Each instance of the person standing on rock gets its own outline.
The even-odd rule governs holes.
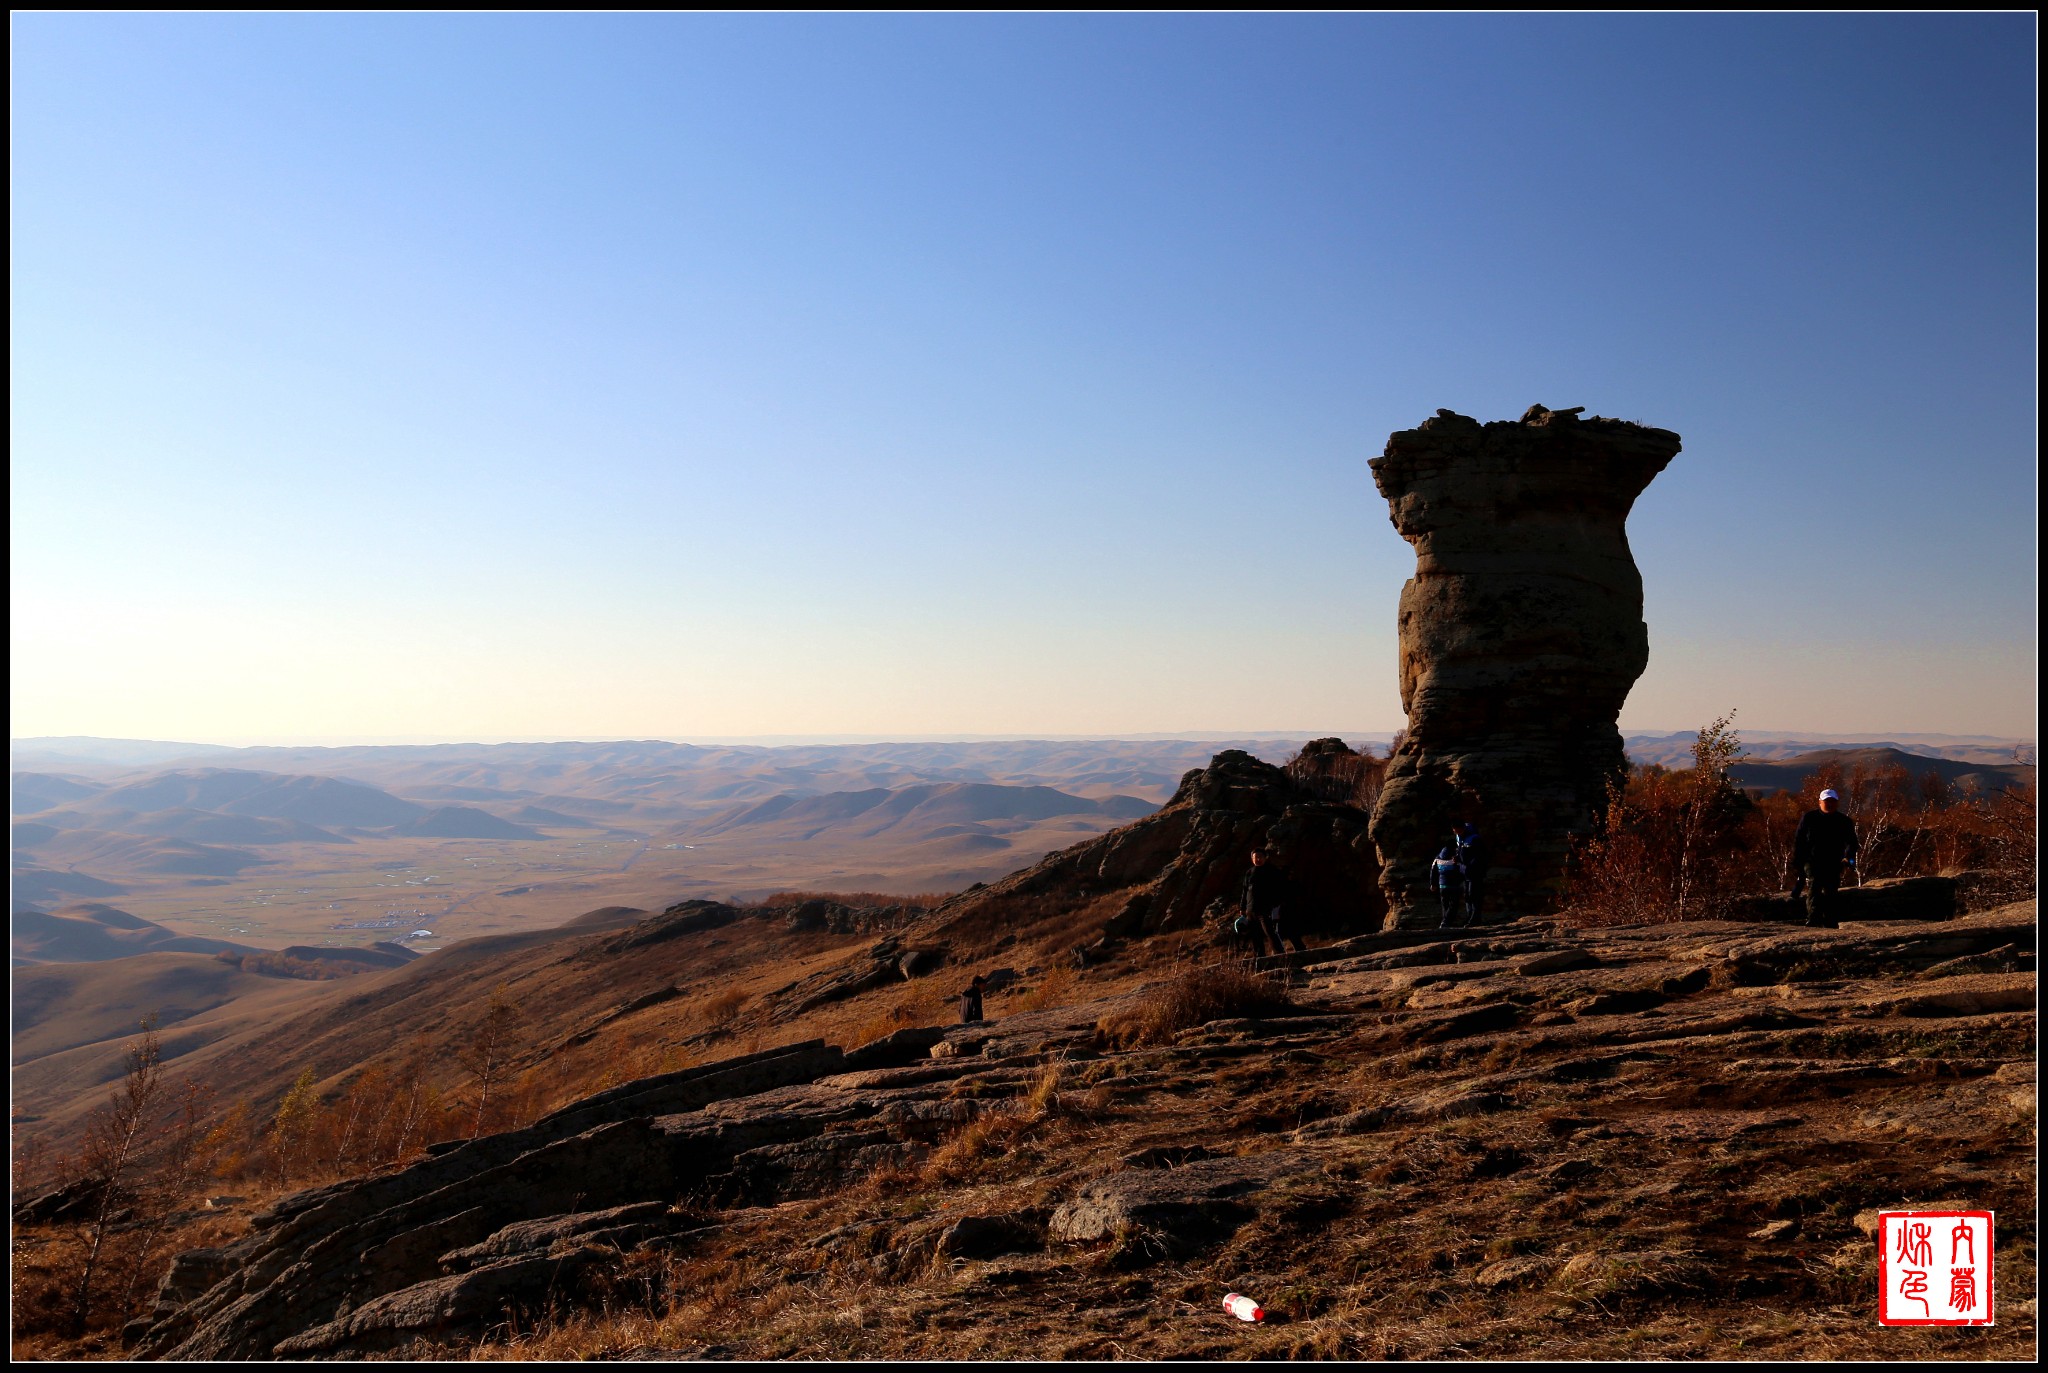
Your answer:
[[[1274,954],[1282,952],[1281,918],[1286,895],[1284,876],[1264,848],[1254,848],[1250,855],[1250,866],[1243,880],[1241,909],[1250,917],[1249,924],[1255,946],[1263,954],[1269,942]],[[1297,937],[1293,942],[1297,949],[1303,947]]]
[[[1482,910],[1483,883],[1487,854],[1475,824],[1468,820],[1456,827],[1457,858],[1464,874],[1464,900],[1467,924],[1476,925],[1480,922]]]
[[[1840,810],[1839,793],[1830,787],[1821,791],[1817,809],[1803,815],[1794,836],[1790,865],[1796,893],[1803,885],[1809,926],[1831,928],[1839,925],[1833,909],[1845,863],[1853,863],[1860,845],[1852,819]]]
[[[1455,832],[1452,841],[1443,847],[1431,864],[1431,884],[1438,897],[1440,916],[1439,929],[1451,928],[1460,923],[1465,909],[1466,873],[1458,858],[1459,846]]]
[[[986,984],[986,978],[978,973],[960,996],[960,1016],[962,1024],[974,1024],[983,1022],[983,991]]]

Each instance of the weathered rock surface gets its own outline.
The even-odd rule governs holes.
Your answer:
[[[1187,772],[1173,798],[1157,812],[1099,838],[1050,855],[1038,864],[941,907],[942,927],[973,927],[1003,918],[1009,907],[1047,898],[1115,899],[1101,931],[1106,941],[1196,927],[1216,903],[1234,907],[1253,847],[1264,846],[1287,877],[1292,932],[1325,937],[1377,929],[1383,913],[1375,881],[1379,864],[1367,834],[1368,816],[1358,806],[1328,801],[1283,770],[1237,750],[1225,750],[1206,768]]]
[[[658,1201],[550,1217],[507,1225],[481,1242],[442,1254],[439,1262],[444,1271],[457,1272],[532,1253],[545,1253],[562,1240],[606,1236],[612,1242],[629,1244],[674,1230],[673,1207]]]
[[[444,1258],[454,1265],[522,1240],[519,1224],[569,1216],[572,1231],[590,1213],[625,1207],[617,1224],[651,1223],[647,1203],[671,1204],[721,1178],[724,1192],[763,1190],[762,1177],[797,1176],[814,1182],[832,1175],[829,1164],[806,1167],[801,1157],[771,1161],[762,1149],[819,1134],[828,1125],[879,1112],[879,1100],[821,1113],[815,1103],[737,1121],[706,1117],[703,1109],[735,1096],[774,1102],[777,1091],[846,1070],[848,1057],[835,1047],[812,1041],[623,1085],[580,1102],[526,1128],[473,1140],[390,1175],[334,1184],[289,1196],[255,1220],[256,1232],[207,1262],[229,1270],[229,1276],[154,1324],[140,1352],[184,1358],[249,1358],[267,1356],[279,1342],[418,1283],[440,1280]],[[320,1336],[319,1348],[387,1348],[395,1316],[399,1304],[371,1325],[341,1323]],[[500,1276],[475,1287],[436,1287],[454,1306],[432,1326],[440,1331],[469,1309],[467,1293],[499,1291]],[[817,1146],[821,1157],[836,1160],[843,1151],[836,1140]],[[903,1059],[926,1051],[915,1036],[898,1050]]]
[[[1279,1308],[1307,1334],[1351,1355],[1410,1348],[1464,1291],[1505,1306],[1482,1332],[1488,1357],[1531,1356],[1582,1310],[1599,1326],[1682,1307],[1688,1331],[1761,1320],[1765,1330],[1868,1291],[1857,1209],[1953,1195],[2000,1212],[2000,1272],[2031,1250],[2035,918],[2032,904],[1948,919],[1821,930],[1725,922],[1577,931],[1532,918],[1478,934],[1381,931],[1274,963],[1309,986],[1296,1015],[1218,1018],[1150,1048],[1113,1050],[1094,1031],[1133,994],[903,1037],[866,1059],[812,1041],[624,1086],[519,1131],[477,1140],[403,1170],[286,1197],[236,1244],[179,1256],[137,1346],[144,1357],[248,1359],[458,1351],[516,1319],[615,1302],[627,1253],[649,1247],[752,1265],[784,1314],[752,1334],[743,1309],[691,1351],[745,1357],[970,1353],[942,1332],[1018,1325],[1018,1350],[1077,1353],[1071,1332],[1094,1329],[1151,1358],[1215,1353],[1184,1299],[1227,1280],[1273,1304],[1352,1283],[1358,1306]],[[921,1322],[854,1346],[808,1343],[855,1305]],[[1020,1142],[933,1173],[946,1148],[995,1123]],[[1845,1326],[1827,1348],[1873,1351]],[[890,1172],[915,1180],[894,1193],[866,1185]],[[1049,1073],[1062,1074],[1058,1105],[1039,1093]],[[1055,1310],[1053,1334],[1029,1323]]]
[[[1570,837],[1587,830],[1611,780],[1626,767],[1617,714],[1649,658],[1640,580],[1623,527],[1634,500],[1680,449],[1679,436],[1666,430],[1535,406],[1518,421],[1483,423],[1443,410],[1416,429],[1396,432],[1371,466],[1396,528],[1417,550],[1417,572],[1402,590],[1399,609],[1400,689],[1409,729],[1390,765],[1371,829],[1381,862],[1380,885],[1397,923],[1430,920],[1427,864],[1461,818],[1476,820],[1492,853],[1486,900],[1495,911],[1539,912],[1557,898]]]
[[[274,1352],[278,1358],[317,1356],[343,1351],[358,1353],[393,1349],[420,1339],[464,1331],[518,1308],[538,1313],[550,1304],[574,1304],[584,1295],[586,1278],[608,1258],[600,1249],[578,1249],[562,1254],[539,1254],[509,1259],[449,1277],[417,1283],[379,1297],[356,1310],[277,1343]]]
[[[1876,879],[1838,892],[1830,910],[1838,921],[1916,920],[1947,920],[1959,910],[1959,882],[1948,875]],[[1785,894],[1745,898],[1736,902],[1730,913],[1732,918],[1801,923],[1807,918],[1803,901]]]
[[[1187,1250],[1220,1237],[1257,1214],[1248,1199],[1283,1177],[1312,1169],[1312,1161],[1287,1151],[1244,1157],[1201,1159],[1168,1169],[1140,1168],[1117,1172],[1088,1183],[1053,1213],[1047,1232],[1050,1239],[1071,1243],[1142,1237],[1162,1246],[1162,1251]]]
[[[20,1201],[13,1207],[12,1218],[16,1224],[45,1224],[60,1221],[78,1221],[88,1219],[97,1211],[105,1187],[97,1179],[82,1179]]]

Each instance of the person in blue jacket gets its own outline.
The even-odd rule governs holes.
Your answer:
[[[1461,923],[1465,908],[1465,869],[1459,860],[1457,842],[1455,838],[1439,851],[1431,865],[1431,884],[1438,897],[1440,913],[1440,928],[1451,928]]]

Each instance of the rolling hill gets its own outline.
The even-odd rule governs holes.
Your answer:
[[[11,951],[14,964],[77,963],[126,958],[147,953],[184,953],[199,954],[257,952],[253,947],[216,939],[183,935],[114,907],[99,903],[79,903],[48,912],[17,910],[11,919]]]
[[[17,852],[11,874],[11,895],[17,911],[76,899],[121,894],[125,889],[122,885],[85,874],[48,869],[32,862],[24,862]]]
[[[243,749],[173,760],[169,767],[65,766],[16,776],[14,844],[17,901],[42,907],[117,896],[128,909],[186,932],[279,945],[390,936],[425,927],[447,940],[550,924],[566,906],[656,906],[684,896],[751,899],[790,889],[955,891],[1112,828],[1166,798],[1186,771],[1206,764],[1217,743],[1154,739],[877,743],[772,747],[631,741]],[[2013,741],[1947,739],[1926,745],[1958,756],[1934,762],[1949,776],[2005,774]],[[1757,738],[1745,766],[1809,767],[1815,749],[1778,755],[1792,740]],[[1629,743],[1684,758],[1691,736],[1636,736]],[[1245,750],[1271,763],[1294,753],[1296,742],[1263,738]],[[1781,774],[1763,771],[1756,785],[1786,785]]]
[[[54,774],[21,771],[12,774],[10,792],[11,815],[34,814],[94,796],[104,789],[102,785],[77,778]]]
[[[215,812],[181,807],[135,815],[120,814],[98,817],[104,827],[117,828],[123,832],[220,844],[349,843],[349,838],[297,819]]]
[[[421,816],[423,808],[365,784],[331,776],[291,775],[235,769],[207,768],[166,771],[101,791],[82,808],[90,810],[144,812],[185,809],[304,822],[309,825],[372,828],[399,825]]]
[[[677,832],[709,837],[769,827],[792,839],[811,840],[833,829],[848,837],[873,838],[895,831],[961,833],[962,826],[977,826],[992,822],[1037,821],[1070,816],[1099,817],[1121,822],[1151,813],[1154,804],[1125,795],[1092,801],[1050,788],[955,783],[872,789],[811,796],[782,795],[717,813]]]
[[[260,976],[206,953],[164,950],[92,963],[55,963],[16,968],[13,975],[11,1063],[16,1067],[125,1039],[134,1033],[143,1016],[156,1013],[166,1033],[231,1003],[247,1014],[268,1015],[305,998],[301,989],[329,985]],[[191,1035],[180,1034],[180,1045],[191,1045]]]
[[[105,872],[122,881],[153,876],[233,876],[271,861],[245,849],[197,843],[190,840],[129,833],[117,830],[65,827],[31,844],[18,829],[13,836],[16,848],[30,854],[33,860],[45,866],[61,864],[70,869],[91,868],[94,874]]]

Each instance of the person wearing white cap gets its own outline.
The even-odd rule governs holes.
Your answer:
[[[1838,922],[1832,909],[1845,863],[1853,863],[1858,850],[1858,840],[1852,819],[1840,810],[1840,799],[1836,789],[1828,788],[1821,791],[1817,809],[1804,814],[1795,833],[1790,861],[1795,895],[1804,887],[1808,926],[1835,928]]]

